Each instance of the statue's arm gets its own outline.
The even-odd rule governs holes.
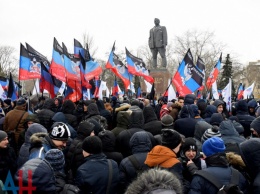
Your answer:
[[[165,47],[167,45],[167,41],[168,37],[167,36],[167,32],[166,27],[163,27],[163,42]]]

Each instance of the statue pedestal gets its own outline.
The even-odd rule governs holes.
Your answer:
[[[155,96],[156,96],[158,100],[158,98],[163,95],[167,88],[169,84],[168,83],[169,78],[171,81],[172,76],[166,68],[156,68],[158,69],[154,69],[150,70],[150,76],[152,76],[154,78],[155,82],[154,81],[155,92]]]

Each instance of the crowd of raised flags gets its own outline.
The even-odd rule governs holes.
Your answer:
[[[95,97],[102,99],[103,95],[103,91],[106,91],[106,97],[112,96],[125,95],[126,90],[130,89],[137,97],[141,97],[141,89],[139,86],[136,91],[133,84],[133,76],[142,76],[149,94],[154,88],[154,78],[149,75],[149,71],[146,66],[143,60],[133,55],[125,47],[126,53],[126,64],[123,63],[118,56],[114,53],[115,49],[115,43],[114,43],[107,62],[105,68],[110,69],[115,75],[114,86],[110,89],[106,86],[106,82],[100,79],[102,68],[89,54],[88,45],[85,49],[78,40],[74,39],[74,54],[69,53],[65,44],[60,45],[54,37],[52,59],[50,63],[45,56],[26,43],[26,47],[21,44],[20,49],[20,57],[19,80],[41,80],[35,82],[34,92],[38,93],[47,91],[52,99],[58,94],[63,94],[65,99],[69,99],[75,102],[81,99],[85,100]],[[172,79],[169,83],[169,86],[163,95],[168,96],[169,100],[176,98],[176,97],[197,92],[197,98],[203,98],[202,91],[206,87],[208,93],[206,98],[210,98],[210,88],[211,90],[212,98],[217,99],[222,98],[230,107],[231,101],[231,79],[226,87],[222,91],[218,90],[216,81],[218,77],[221,67],[222,53],[206,81],[205,78],[205,64],[199,56],[195,66],[192,54],[189,48]],[[12,73],[9,78],[0,77],[0,95],[2,99],[9,98],[13,100],[18,98],[19,85],[12,80]],[[252,94],[254,87],[254,83],[247,88],[241,83],[238,87],[236,99],[248,98]],[[117,79],[121,79],[126,89],[122,91],[117,83]]]

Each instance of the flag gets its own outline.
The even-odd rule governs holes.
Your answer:
[[[141,88],[140,85],[137,89],[137,91],[136,98],[140,98],[141,96]]]
[[[212,93],[214,99],[216,99],[214,100],[219,99],[220,93],[219,95],[219,90],[217,89],[217,85],[216,80],[212,85]]]
[[[201,78],[203,78],[203,75],[199,69],[193,63],[193,58],[189,48],[183,60],[179,66],[177,71],[173,77],[172,80],[172,84],[174,84],[179,94],[179,95],[184,96],[187,94],[191,94],[201,86]]]
[[[111,70],[115,75],[121,79],[124,84],[125,88],[128,88],[130,85],[131,80],[132,82],[133,75],[128,72],[128,70],[123,63],[119,58],[114,52],[115,48],[115,43],[114,43],[107,62],[105,67],[108,69],[112,69]]]
[[[227,102],[226,103],[226,108],[230,113],[231,111],[231,101],[232,87],[231,78],[229,78],[229,82],[226,87],[222,90],[223,101]]]
[[[96,76],[100,76],[101,72],[102,74],[102,69],[100,65],[96,62],[92,60],[86,62],[86,66],[84,74],[84,76],[86,80],[90,80],[94,78]]]
[[[40,87],[40,91],[43,93],[44,90],[47,90],[49,93],[52,99],[53,98],[55,97],[54,86],[53,79],[50,73],[49,72],[48,67],[46,67],[42,62],[41,64],[41,72]]]
[[[126,57],[127,65],[129,73],[130,73],[137,76],[141,76],[147,81],[152,84],[154,81],[153,76],[152,78],[149,74],[149,72],[146,68],[146,66],[145,64],[141,58],[136,57],[130,53],[127,49],[128,48],[125,48],[126,52]]]
[[[146,92],[150,93],[152,88],[152,84],[151,84],[145,80],[144,81],[144,82],[146,86]]]
[[[211,72],[207,80],[206,85],[208,90],[211,88],[212,84],[216,81],[221,68],[222,54],[222,52],[218,61]]]
[[[89,84],[89,80],[86,80],[84,75],[85,73],[86,65],[86,61],[82,55],[80,54],[82,53],[79,53],[80,61],[80,65],[79,65],[81,80],[82,87],[86,88],[87,89],[91,89],[92,86]]]
[[[172,85],[171,83],[170,85],[171,81],[169,78],[168,83],[169,86],[168,91],[168,101],[171,101],[173,99],[177,99],[176,94]]]
[[[35,95],[40,93],[39,82],[39,81],[37,78],[36,81],[34,83],[34,87],[32,93],[32,95]]]
[[[93,95],[95,98],[99,98],[99,92],[101,81],[99,78],[100,77],[95,77],[95,91]]]
[[[201,79],[200,84],[201,86],[198,90],[202,91],[204,89],[205,81],[205,64],[203,60],[199,57],[198,56],[197,63],[196,65],[203,75],[203,77]]]
[[[112,96],[118,96],[118,86],[116,78],[114,81],[114,85],[112,91]]]
[[[5,91],[3,89],[2,85],[0,83],[0,98],[3,100],[7,98]]]
[[[62,56],[63,54],[63,49],[59,44],[55,37],[54,36],[53,51],[52,56],[52,60],[50,66],[50,70],[49,70],[51,74],[61,81],[66,82],[66,70],[64,66],[64,60]]]
[[[74,53],[75,57],[79,57],[77,58],[81,57],[78,55],[81,54],[83,56],[85,56],[85,51],[83,47],[79,41],[75,39],[74,40]]]
[[[239,100],[243,99],[244,87],[244,86],[241,82],[238,87],[237,94],[237,100]]]
[[[80,71],[79,67],[80,59],[75,58],[74,55],[68,53],[67,48],[64,43],[62,43],[63,51],[64,61],[64,65],[66,72],[66,76],[67,80],[81,81],[80,80]],[[69,86],[72,87],[73,89],[73,86]]]
[[[134,85],[131,81],[129,85],[127,88],[128,89],[132,91],[132,93],[136,93],[135,90]]]
[[[19,76],[19,80],[23,80],[36,79],[41,77],[41,72],[40,57],[39,57],[33,53],[29,52],[28,51],[21,43],[20,45],[20,57]]]
[[[214,99],[216,99],[214,100],[219,99],[220,93],[219,95],[219,90],[217,89],[217,85],[216,80],[212,85],[212,93]]]
[[[8,88],[9,83],[9,79],[2,76],[0,76],[0,83],[3,89],[3,90],[7,90]]]
[[[244,99],[249,98],[253,92],[254,88],[255,82],[252,84],[244,90],[243,95]]]
[[[201,91],[199,90],[197,90],[197,98],[200,99],[202,95],[201,96]]]
[[[13,80],[11,72],[10,71],[9,83],[7,95],[7,98],[9,98],[13,101],[19,98],[18,97],[18,96],[16,92],[15,84]]]

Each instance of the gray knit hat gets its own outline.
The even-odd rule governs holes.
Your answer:
[[[201,139],[201,143],[203,144],[206,140],[212,137],[221,137],[221,132],[220,134],[219,130],[217,126],[213,126],[213,127],[206,130],[203,135]]]
[[[0,142],[6,138],[7,137],[7,133],[3,131],[0,130]]]

